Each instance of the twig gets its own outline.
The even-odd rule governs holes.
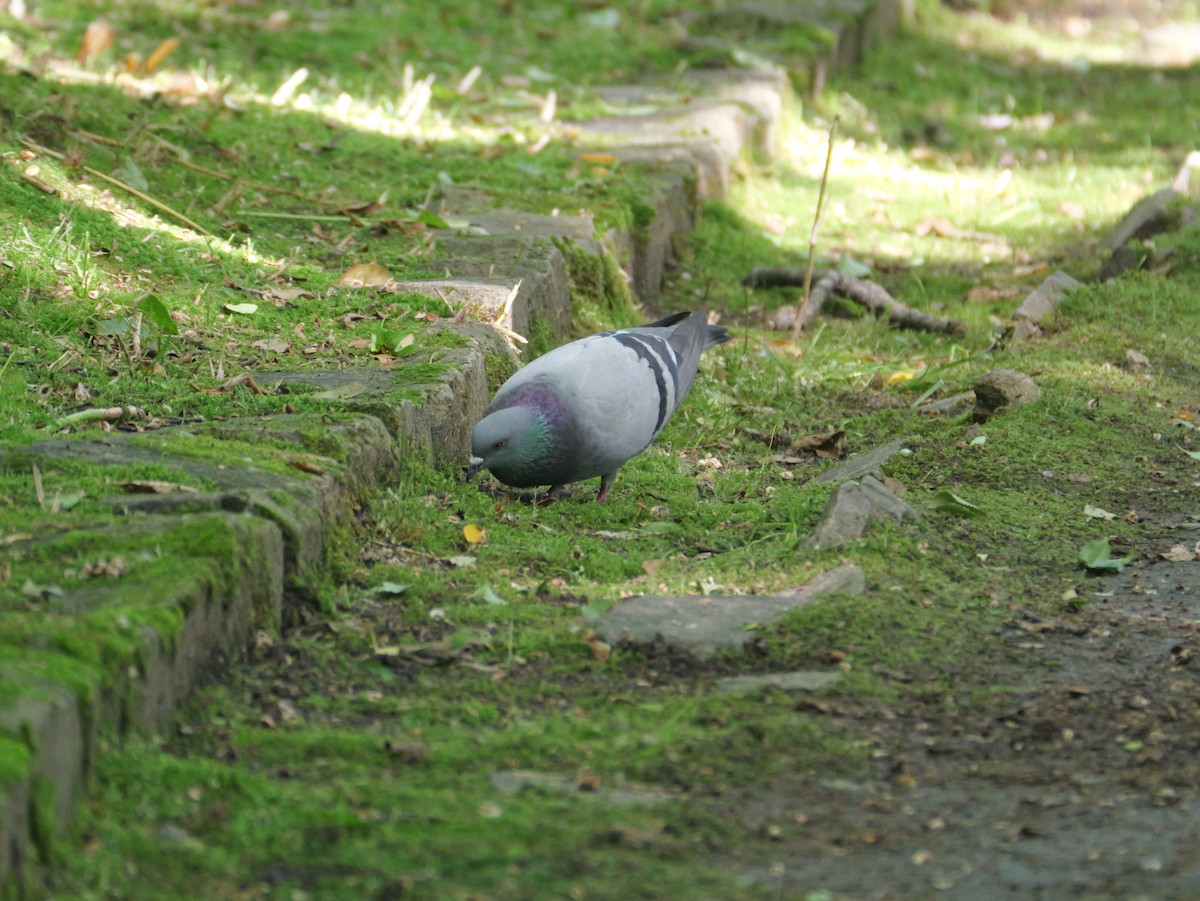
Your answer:
[[[873,282],[848,276],[834,271],[818,273],[818,282],[798,313],[797,320],[802,328],[830,295],[836,294],[866,307],[876,314],[886,314],[893,325],[912,329],[960,335],[966,332],[966,326],[958,321],[944,319],[910,307],[895,298],[883,287]],[[783,267],[758,267],[742,279],[742,284],[753,287],[775,287],[800,285],[809,274],[807,270]],[[793,325],[794,332],[799,330]]]
[[[183,214],[150,196],[115,178],[86,165],[79,165],[80,169],[127,192],[147,204],[165,214],[179,221],[199,234],[212,237],[211,232],[199,225]],[[65,159],[64,155],[22,137],[19,139],[22,144],[35,151],[61,161]]]
[[[55,428],[87,422],[102,421],[116,421],[124,419],[131,419],[142,418],[146,415],[144,410],[135,406],[119,407],[105,408],[90,408],[60,417],[54,423]]]
[[[804,302],[802,307],[807,308],[809,304],[811,282],[816,252],[816,244],[823,211],[824,201],[836,135],[840,119],[836,115],[831,124],[828,138],[827,151],[814,218],[810,233],[803,291]],[[793,341],[798,335],[804,322],[799,316],[791,329]]]
[[[35,493],[36,498],[40,507],[45,508],[45,497],[40,468],[35,461],[32,465],[32,471]]]
[[[245,210],[236,210],[231,214],[237,216],[287,220],[301,220],[344,223],[347,219],[347,215],[309,214],[299,214],[291,213]]]

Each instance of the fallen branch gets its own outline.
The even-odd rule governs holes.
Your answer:
[[[895,298],[885,289],[876,283],[832,271],[821,273],[807,300],[799,312],[793,327],[793,334],[797,333],[816,313],[827,298],[835,294],[866,307],[877,315],[886,314],[890,322],[898,327],[958,335],[966,334],[966,326],[958,321],[944,319],[910,307]],[[805,270],[784,267],[757,267],[742,279],[742,284],[752,287],[802,286],[805,282]]]

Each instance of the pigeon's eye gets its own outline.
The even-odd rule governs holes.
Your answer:
[[[498,450],[504,447],[506,442],[505,440],[499,440],[492,444],[492,450]]]

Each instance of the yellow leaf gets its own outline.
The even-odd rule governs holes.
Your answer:
[[[911,371],[897,371],[890,374],[886,377],[886,384],[888,387],[908,381],[914,378],[914,373]]]
[[[463,527],[463,535],[469,545],[474,546],[484,543],[486,540],[486,534],[485,530],[478,526],[473,524],[469,524]]]
[[[145,74],[152,73],[178,46],[180,42],[179,38],[175,37],[171,37],[166,39],[160,43],[141,65],[141,72]]]
[[[595,164],[611,164],[616,162],[616,158],[612,153],[596,152],[584,152],[579,155],[580,162]]]

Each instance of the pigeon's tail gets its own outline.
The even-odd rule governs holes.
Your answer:
[[[732,336],[729,335],[726,328],[722,326],[709,324],[707,326],[705,342],[703,348],[708,349],[732,340]]]
[[[707,324],[707,314],[703,311],[698,311],[694,313],[690,311],[681,311],[667,316],[659,320],[644,326],[644,328],[667,328],[678,325],[701,314],[706,324],[705,338],[702,349],[707,349],[732,340],[725,327],[717,325]]]

